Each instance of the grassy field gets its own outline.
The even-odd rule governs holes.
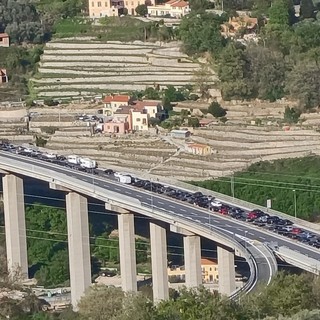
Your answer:
[[[61,19],[55,24],[54,31],[54,38],[63,38],[77,36],[92,36],[97,38],[97,40],[106,41],[125,41],[144,40],[144,28],[149,24],[134,18],[126,16],[127,17],[114,17],[102,18],[99,25],[93,25],[91,20],[83,18],[77,18]]]
[[[250,166],[247,171],[234,174],[234,193],[235,197],[261,205],[266,206],[267,199],[272,199],[272,208],[289,214],[294,215],[294,204],[296,201],[297,213],[298,217],[312,221],[320,221],[320,157],[316,156],[310,156],[305,158],[281,160],[270,162],[261,162]],[[194,184],[232,196],[232,185],[231,183],[232,177],[223,178],[201,182],[192,182]]]

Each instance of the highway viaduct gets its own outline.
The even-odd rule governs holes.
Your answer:
[[[235,283],[235,267],[234,258],[235,254],[246,259],[250,268],[251,276],[243,290],[248,292],[260,281],[268,283],[277,270],[277,263],[271,250],[264,243],[255,239],[265,237],[270,242],[277,243],[291,250],[301,249],[299,254],[320,261],[320,252],[299,246],[288,239],[279,239],[277,234],[266,234],[261,231],[257,231],[240,223],[241,228],[248,230],[248,239],[241,236],[230,228],[240,228],[239,223],[188,204],[177,204],[163,195],[152,195],[144,190],[138,190],[131,186],[126,186],[99,176],[95,177],[74,170],[31,158],[23,157],[0,151],[0,169],[3,176],[3,197],[4,201],[7,256],[9,271],[19,267],[23,276],[27,277],[28,271],[23,181],[19,176],[26,176],[48,182],[50,188],[66,192],[66,207],[67,217],[71,294],[72,305],[76,310],[79,300],[91,283],[87,195],[105,202],[106,209],[118,213],[120,252],[120,260],[122,285],[123,291],[137,291],[134,225],[134,212],[151,217],[150,230],[153,293],[155,303],[168,298],[167,255],[166,232],[164,224],[170,224],[170,231],[182,234],[184,238],[184,251],[187,287],[198,287],[201,283],[201,255],[200,236],[215,241],[218,245],[219,292],[234,298],[237,293]],[[295,258],[290,250],[283,253],[295,263]]]

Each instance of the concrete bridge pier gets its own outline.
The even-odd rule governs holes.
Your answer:
[[[184,250],[185,272],[185,281],[186,287],[190,288],[199,287],[202,283],[201,255],[201,246],[200,237],[196,235],[189,235],[184,237],[183,242],[184,240]]]
[[[151,251],[152,273],[153,297],[154,303],[158,303],[162,300],[169,300],[168,272],[167,274],[167,248],[166,229],[160,225],[152,222],[150,224],[150,233]]]
[[[69,192],[66,196],[66,208],[67,216],[68,238],[69,259],[70,271],[71,299],[71,303],[75,312],[77,309],[77,305],[86,290],[91,284],[91,265],[90,256],[89,235],[88,212],[88,208],[87,199],[79,194],[74,192]]]
[[[184,254],[185,276],[185,283],[186,287],[191,288],[199,287],[202,283],[201,255],[201,245],[200,236],[196,235],[193,233],[179,226],[175,225],[170,225],[170,232],[178,233],[184,236],[183,240],[184,244]]]
[[[220,294],[229,296],[231,294],[236,290],[235,273],[235,269],[234,252],[232,249],[219,245],[218,244],[217,251],[218,261],[219,283],[219,292]]]
[[[3,192],[4,212],[5,224],[6,246],[8,270],[12,277],[18,277],[22,280],[28,279],[28,268],[27,251],[26,234],[25,211],[24,196],[23,179],[11,174],[6,174],[3,178]]]
[[[134,221],[134,214],[127,212],[129,213],[122,213],[118,215],[119,240],[120,256],[120,265],[122,285],[122,290],[128,292],[137,292],[137,282],[136,257],[135,244]]]

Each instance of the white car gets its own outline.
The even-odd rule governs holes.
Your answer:
[[[119,172],[115,172],[114,175],[115,178],[120,178],[123,174]]]
[[[222,203],[216,200],[212,200],[214,201],[211,201],[210,205],[211,203],[211,207],[215,207],[220,208],[222,205]]]

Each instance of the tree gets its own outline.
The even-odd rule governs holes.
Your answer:
[[[203,12],[206,10],[204,9],[208,9],[212,8],[212,2],[211,2],[207,0],[190,0],[190,7],[193,12]]]
[[[193,77],[193,79],[195,83],[195,87],[199,92],[202,98],[205,98],[209,96],[209,93],[210,83],[212,80],[212,73],[208,67],[207,65],[201,65],[201,68],[195,71]]]
[[[148,87],[144,92],[144,96],[146,99],[155,100],[160,99],[160,96],[159,91],[151,87]]]
[[[300,16],[304,19],[314,18],[316,13],[314,5],[312,0],[301,0],[300,7]]]
[[[261,99],[273,101],[283,97],[284,93],[285,79],[285,74],[287,70],[285,62],[281,54],[268,48],[263,47],[255,45],[251,45],[246,48],[246,55],[250,64],[250,81],[252,84],[253,95]]]
[[[136,13],[140,16],[146,16],[148,14],[148,10],[146,5],[144,4],[140,4],[142,5],[138,5],[135,9]]]
[[[320,69],[316,65],[310,64],[302,64],[296,65],[288,75],[287,79],[286,88],[287,91],[291,97],[300,101],[301,107],[309,109],[317,107],[320,105]]]
[[[291,108],[287,106],[285,109],[284,115],[284,119],[286,122],[290,124],[297,123],[299,119],[301,112],[293,108]]]
[[[156,309],[156,319],[198,320],[199,319],[207,320],[218,319],[227,319],[231,320],[242,319],[249,319],[245,317],[245,312],[242,306],[235,303],[230,300],[222,299],[218,293],[214,294],[202,287],[189,290],[185,288],[179,291],[177,298],[161,302]]]
[[[222,108],[220,104],[216,101],[215,101],[211,103],[208,109],[208,113],[212,114],[214,117],[218,118],[223,117],[227,114],[226,109]]]
[[[295,11],[292,0],[273,0],[272,3],[271,7],[269,9],[269,16],[270,20],[269,20],[268,24],[275,25],[284,26],[291,25],[296,22]]]
[[[199,119],[195,117],[191,117],[189,118],[188,119],[188,126],[190,126],[194,128],[199,127],[200,125]]]
[[[218,72],[219,78],[222,83],[221,87],[222,91],[222,95],[225,100],[238,99],[244,99],[250,97],[252,93],[251,83],[252,82],[248,81],[250,68],[249,62],[245,51],[243,47],[235,43],[229,43],[224,49],[221,54],[219,61]]]
[[[203,13],[199,14],[195,13],[192,13],[182,18],[180,25],[178,34],[179,38],[183,43],[183,49],[188,55],[193,55],[205,52],[209,52],[216,56],[219,53],[227,41],[222,37],[220,30],[220,26],[222,22],[223,24],[223,19],[220,17],[210,13]]]

